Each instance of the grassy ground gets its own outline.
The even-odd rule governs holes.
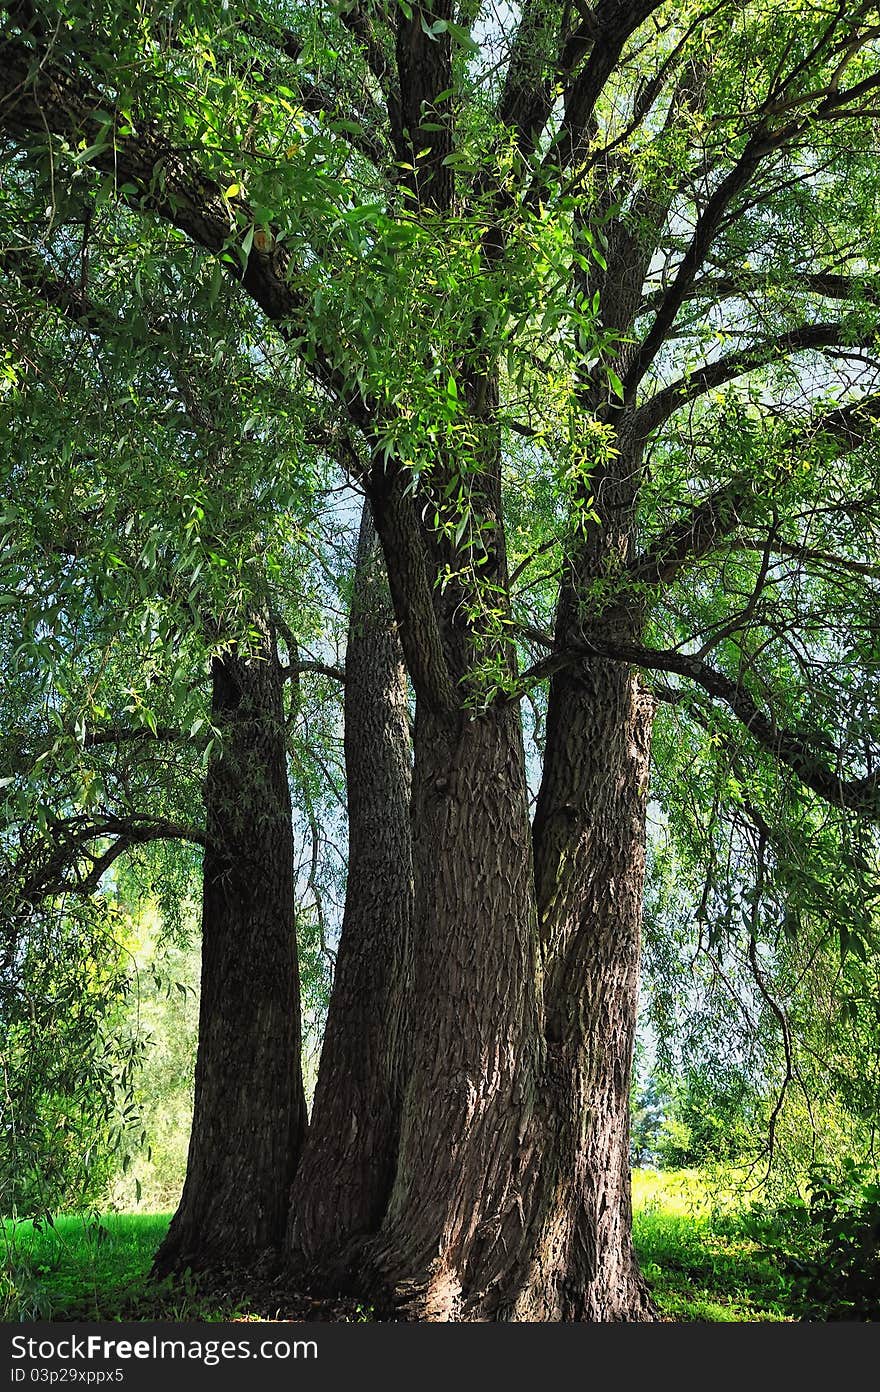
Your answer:
[[[169,1214],[114,1214],[103,1217],[58,1216],[51,1226],[24,1221],[4,1224],[5,1252],[4,1270],[0,1278],[0,1315],[4,1320],[70,1318],[78,1319],[121,1318],[147,1293],[150,1260],[168,1226]]]
[[[709,1189],[695,1172],[635,1171],[633,1177],[634,1238],[641,1265],[652,1286],[656,1303],[665,1319],[681,1322],[732,1322],[785,1321],[795,1318],[790,1309],[790,1281],[773,1261],[749,1236],[742,1199]]]
[[[117,1214],[101,1218],[59,1217],[51,1227],[22,1222],[5,1224],[5,1251],[0,1244],[0,1319],[127,1319],[214,1320],[258,1318],[259,1303],[201,1295],[193,1283],[150,1282],[150,1260],[167,1227],[168,1214]],[[640,1170],[633,1180],[636,1247],[663,1317],[677,1322],[781,1321],[793,1318],[786,1305],[787,1282],[771,1261],[747,1236],[737,1201],[711,1194],[699,1177],[687,1172],[658,1174]],[[365,1318],[365,1312],[349,1312],[340,1318]]]

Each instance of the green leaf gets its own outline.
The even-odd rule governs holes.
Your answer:
[[[612,390],[619,398],[623,399],[624,395],[624,385],[617,373],[608,365],[606,371]]]

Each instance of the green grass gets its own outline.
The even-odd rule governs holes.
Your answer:
[[[142,1319],[198,1320],[255,1319],[257,1314],[245,1304],[200,1295],[194,1282],[152,1282],[149,1273],[152,1257],[168,1226],[169,1214],[113,1214],[102,1218],[58,1217],[52,1226],[7,1221],[2,1227],[6,1251],[0,1274],[0,1319]],[[663,1173],[636,1171],[633,1177],[635,1245],[663,1318],[678,1322],[782,1321],[792,1319],[787,1281],[768,1255],[748,1236],[742,1198],[712,1190],[695,1172]]]
[[[167,1230],[170,1214],[113,1214],[102,1217],[58,1216],[51,1225],[7,1221],[3,1224],[4,1262],[0,1277],[0,1319],[46,1319],[209,1318],[210,1314],[200,1309],[194,1286],[150,1281],[149,1273],[153,1255]]]
[[[790,1307],[790,1282],[765,1251],[749,1236],[744,1202],[731,1191],[711,1190],[695,1171],[666,1172],[636,1171],[633,1176],[634,1238],[641,1265],[653,1289],[654,1297],[663,1318],[678,1322],[777,1322],[795,1319]]]

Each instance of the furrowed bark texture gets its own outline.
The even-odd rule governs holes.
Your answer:
[[[529,1164],[537,1053],[535,912],[519,713],[510,709],[475,719],[462,712],[440,715],[421,709],[417,712],[413,858],[416,868],[416,932],[410,1019],[410,1059],[395,1181],[386,1219],[368,1261],[398,1312],[428,1320],[486,1317],[498,1304],[511,1250],[517,1246],[522,1223],[519,1182]]]
[[[543,1216],[519,1308],[527,1317],[558,1320],[622,1320],[651,1318],[651,1305],[632,1250],[629,1137],[629,1100],[638,986],[651,706],[636,677],[618,665],[597,661],[585,668],[579,680],[566,676],[554,680],[548,722],[548,759],[535,822],[538,903],[544,929],[547,1068],[542,1098],[546,1141]]]
[[[318,1266],[326,1280],[353,1237],[375,1232],[382,1220],[394,1175],[403,1077],[403,1025],[409,969],[413,890],[410,820],[411,758],[406,674],[369,504],[363,506],[346,659],[345,706],[345,755],[348,805],[349,855],[344,917],[308,1140],[294,1183],[289,1244],[294,1258]]]
[[[653,707],[636,674],[621,664],[593,658],[575,672],[560,673],[551,683],[544,770],[533,826],[537,896],[545,974],[547,1069],[542,1099],[546,1145],[542,1219],[518,1308],[526,1317],[562,1320],[636,1320],[653,1318],[653,1309],[632,1248],[629,1137],[629,1099],[640,965],[642,900],[645,860],[645,822]],[[602,523],[584,542],[561,598],[556,633],[562,642],[576,634],[640,634],[643,622],[639,601],[625,595],[609,607],[591,612],[588,584],[626,563],[630,547],[632,509],[641,461],[624,428],[617,433],[621,449],[596,491]]]
[[[412,984],[408,1014],[407,1075],[395,1179],[384,1224],[365,1254],[364,1280],[401,1315],[431,1320],[492,1317],[507,1286],[510,1254],[519,1250],[523,1177],[533,1158],[531,1128],[540,1045],[536,988],[537,929],[521,723],[518,710],[502,705],[478,713],[466,706],[472,666],[493,639],[479,633],[480,618],[468,619],[468,581],[409,589],[407,605],[400,567],[433,577],[445,563],[458,572],[462,561],[448,537],[422,527],[411,499],[391,488],[378,492],[378,521],[406,657],[417,691],[413,785],[413,856],[416,893]],[[491,374],[477,374],[463,382],[485,466],[474,505],[486,519],[500,519],[499,446],[494,421],[497,388]],[[489,583],[507,584],[502,530],[481,533],[481,572]]]
[[[246,657],[232,653],[213,660],[213,720],[222,732],[222,746],[211,756],[205,787],[208,847],[204,857],[201,996],[193,1123],[182,1199],[154,1265],[158,1272],[227,1265],[249,1259],[283,1244],[289,1189],[307,1126],[300,1062],[300,1000],[295,925],[292,819],[287,770],[282,673],[270,633],[262,651]]]

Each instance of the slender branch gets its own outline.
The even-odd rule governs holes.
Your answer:
[[[843,114],[850,116],[862,114],[852,109],[852,104],[880,86],[880,72],[867,78],[844,91],[829,90],[810,113],[781,127],[771,127],[771,117],[778,109],[769,98],[764,105],[760,121],[748,139],[738,159],[711,195],[697,221],[691,241],[683,256],[673,281],[663,296],[650,329],[634,358],[624,383],[626,401],[632,401],[639,385],[666,339],[681,306],[690,295],[702,265],[730,207],[747,186],[767,156],[789,147],[815,123]]]
[[[880,307],[880,293],[876,281],[832,272],[798,273],[790,279],[776,277],[772,271],[754,271],[743,268],[729,275],[711,275],[695,280],[686,299],[707,299],[713,302],[734,298],[744,298],[755,293],[771,291],[812,294],[824,298],[842,301],[860,301]],[[642,302],[642,312],[656,310],[663,298],[664,291],[658,287],[645,295]]]
[[[752,475],[740,475],[721,486],[690,510],[656,539],[648,550],[633,561],[626,573],[628,582],[652,587],[671,584],[683,567],[694,564],[705,556],[720,538],[727,537],[747,520],[743,515],[745,502],[756,492],[758,486]],[[816,441],[830,440],[837,446],[831,456],[823,451],[823,458],[840,457],[866,443],[873,435],[880,418],[880,392],[822,414],[787,446],[789,456]],[[777,473],[777,479],[784,480],[788,475],[781,467]],[[761,484],[766,496],[767,480]]]
[[[312,673],[326,676],[343,685],[346,679],[344,668],[316,661],[307,660],[294,662],[282,668],[282,674],[285,680],[303,673]]]
[[[880,564],[868,562],[842,556],[807,546],[774,539],[771,548],[773,554],[869,578],[880,580]],[[763,552],[767,543],[753,538],[739,540],[734,540],[730,543],[731,549],[754,552]]]
[[[178,727],[166,726],[157,726],[155,730],[144,728],[116,728],[87,731],[83,741],[83,748],[92,748],[110,744],[116,745],[127,742],[175,742],[185,738],[184,731]]]
[[[133,814],[129,817],[109,816],[94,818],[85,815],[53,821],[46,830],[52,839],[50,846],[45,841],[25,854],[25,865],[15,861],[0,877],[0,898],[11,892],[18,905],[33,905],[41,899],[65,893],[87,894],[94,891],[107,868],[128,849],[158,840],[176,840],[207,847],[207,838],[202,829],[168,819]],[[89,848],[91,842],[113,838],[111,846],[94,854]],[[83,867],[83,858],[91,862],[89,869]]]

